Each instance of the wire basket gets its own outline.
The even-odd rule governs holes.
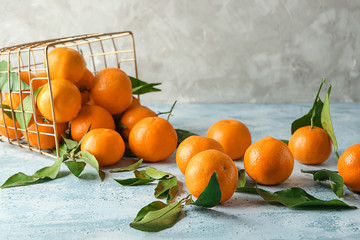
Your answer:
[[[52,115],[56,117],[54,110],[54,103],[51,90],[51,77],[48,66],[48,52],[57,47],[65,47],[72,48],[78,51],[83,55],[87,67],[94,75],[102,69],[112,67],[120,68],[128,74],[138,78],[134,38],[131,31],[120,32],[82,35],[23,44],[0,49],[0,64],[2,64],[2,70],[0,70],[1,104],[0,122],[1,142],[8,142],[55,158],[59,156],[59,142],[54,139],[59,139],[56,123],[46,124],[41,122],[36,118],[35,109],[36,104],[34,87],[38,81],[46,81],[49,85],[51,96],[51,105]],[[55,148],[52,150],[41,149],[40,134],[52,136],[55,142]],[[27,122],[30,116],[34,120],[35,130],[29,130],[26,125],[19,126],[19,122]],[[30,145],[25,139],[29,139],[29,134],[36,134],[38,148]],[[31,97],[31,111],[28,111],[22,100],[28,95]],[[52,133],[47,133],[38,131],[40,126],[52,128]],[[24,73],[28,75],[29,84],[24,83],[19,76]],[[8,98],[9,106],[2,103]],[[16,106],[15,101],[18,101],[20,105]],[[39,73],[43,75],[38,77]]]

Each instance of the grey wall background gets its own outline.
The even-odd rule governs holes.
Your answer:
[[[142,100],[148,103],[172,103],[176,98],[181,102],[227,102],[232,103],[245,102],[256,103],[311,102],[323,76],[333,84],[332,101],[347,102],[360,101],[360,82],[359,78],[360,62],[360,1],[348,0],[221,0],[214,1],[118,0],[97,1],[91,0],[0,0],[0,47],[4,47],[27,42],[81,34],[132,30],[135,36],[140,79],[151,82],[162,82],[162,93],[145,96]]]

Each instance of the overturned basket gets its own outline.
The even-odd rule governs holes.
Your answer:
[[[41,122],[35,117],[36,93],[34,86],[40,81],[45,81],[49,83],[49,88],[51,93],[50,71],[48,67],[48,52],[57,47],[65,47],[72,48],[82,53],[88,69],[94,74],[104,68],[114,67],[120,68],[130,75],[137,77],[137,68],[134,39],[133,35],[130,31],[123,32],[83,35],[36,42],[13,46],[0,49],[0,84],[1,92],[0,135],[0,141],[5,142],[27,148],[55,158],[59,156],[59,142],[54,140],[59,138],[57,129],[55,122],[51,124]],[[41,149],[40,134],[52,136],[56,145],[53,151]],[[29,133],[36,134],[38,148],[32,146],[24,139],[29,139]],[[53,133],[39,132],[39,126],[52,127]],[[50,101],[53,119],[55,119],[54,104],[52,94]],[[30,131],[27,127],[31,118],[35,125],[35,129]]]

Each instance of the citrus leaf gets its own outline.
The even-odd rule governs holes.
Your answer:
[[[175,129],[176,132],[178,137],[178,145],[184,140],[189,137],[194,135],[198,135],[194,133],[186,130],[179,129]]]
[[[285,143],[287,146],[289,141],[290,140],[281,139],[281,141]]]
[[[244,169],[240,169],[238,172],[238,178],[239,180],[237,188],[240,188],[245,186],[246,182],[246,176],[245,171]]]
[[[70,139],[64,138],[63,138],[68,150],[72,150],[78,146],[78,142]]]
[[[145,170],[137,171],[139,170],[134,170],[134,172],[133,172],[136,178],[141,179],[153,179],[148,175],[147,175]]]
[[[256,187],[256,188],[249,187],[245,187],[237,190],[239,192],[244,192],[249,193],[256,194],[260,196],[268,202],[278,203],[288,207],[306,208],[313,207],[325,207],[334,209],[343,208],[355,209],[358,207],[348,205],[342,201],[336,199],[330,200],[321,200],[316,198],[300,188],[291,188],[274,192],[267,191]]]
[[[4,111],[4,115],[5,113],[12,121],[13,119],[11,112],[12,111]],[[12,108],[10,106],[3,104],[2,105],[3,109],[5,110],[9,110]]]
[[[182,206],[181,201],[175,203],[169,204],[159,204],[158,201],[154,202],[141,209],[138,215],[141,214],[135,218],[137,221],[134,220],[130,225],[132,228],[143,231],[150,232],[157,232],[163,230],[172,226],[177,222],[180,217],[182,210]],[[151,205],[151,207],[148,206]]]
[[[152,167],[147,167],[145,171],[146,174],[150,177],[156,179],[161,179],[170,175],[172,175],[172,174],[165,172],[159,170]]]
[[[83,162],[67,161],[69,162],[65,162],[65,164],[68,168],[73,174],[74,175],[77,177],[79,177],[81,173],[82,173],[84,169],[86,164]]]
[[[206,207],[210,208],[215,206],[220,202],[221,198],[221,193],[218,178],[218,176],[216,172],[214,172],[211,177],[207,186],[204,191],[203,191],[195,202],[191,203],[191,205],[194,205]]]
[[[101,180],[102,181],[103,181],[105,177],[105,173],[99,169],[99,164],[95,157],[95,156],[90,153],[86,151],[80,151],[77,156],[79,157],[75,160],[78,162],[83,162],[87,163],[96,169]]]
[[[317,98],[309,112],[300,118],[294,121],[291,126],[291,132],[292,134],[299,128],[306,126],[310,126],[311,124],[311,120],[313,112],[315,109],[315,113],[313,121],[314,126],[316,126],[322,128],[321,121],[321,113],[323,106],[323,102],[317,97]]]
[[[334,150],[337,158],[339,158],[339,153],[337,152],[338,148],[337,141],[335,136],[331,119],[330,114],[330,106],[329,99],[331,91],[332,85],[323,79],[323,82],[329,85],[328,91],[325,96],[324,103],[321,113],[321,120],[322,128],[326,131],[330,138],[333,144]]]
[[[173,177],[169,179],[164,179],[159,181],[157,186],[155,189],[154,195],[155,197],[160,199],[165,198],[167,198],[167,202],[171,201],[175,196],[177,192],[178,188],[177,179],[176,177]]]
[[[16,119],[18,122],[21,128],[24,129],[27,127],[33,115],[33,106],[31,94],[29,94],[23,99],[22,104],[19,104],[17,108],[17,110],[22,111],[26,111],[23,116],[23,112],[17,112],[15,113]],[[36,99],[38,94],[40,91],[42,87],[41,85],[34,93],[34,99]]]
[[[125,167],[121,168],[122,169],[110,170],[111,174],[112,173],[120,172],[131,171],[135,170],[142,164],[143,160],[144,159],[141,159],[135,163]]]
[[[134,77],[129,76],[130,79],[132,84],[132,90],[134,95],[139,95],[152,92],[157,92],[162,90],[159,89],[154,87],[159,85],[162,83],[147,83]]]
[[[343,192],[344,180],[336,171],[332,171],[324,169],[320,169],[322,170],[301,170],[302,173],[308,173],[313,174],[313,177],[314,181],[326,181],[328,180],[333,191],[339,198],[342,198],[343,196]]]
[[[138,213],[134,220],[134,222],[137,222],[141,220],[148,212],[153,211],[159,210],[167,206],[168,205],[160,201],[154,201],[141,209]]]
[[[65,142],[63,143],[59,146],[59,156],[63,156],[68,153],[69,150],[66,143]],[[54,153],[56,154],[56,149],[54,149]]]
[[[30,86],[21,80],[19,78],[18,74],[15,72],[10,72],[10,88],[9,90],[9,85],[8,70],[12,71],[14,69],[10,66],[9,66],[7,61],[0,61],[0,91],[3,92],[18,91],[20,90],[20,86],[19,86],[21,83],[21,90],[30,90]],[[5,71],[7,72],[2,72]],[[20,80],[20,84],[19,83]]]
[[[35,178],[31,176],[25,174],[21,172],[20,172],[16,174],[15,174],[8,178],[2,186],[0,186],[0,188],[3,188],[12,187],[16,185],[20,185],[28,183],[30,183],[34,182],[38,180],[38,178]]]
[[[51,179],[55,179],[60,169],[61,164],[65,158],[59,156],[52,166],[45,167],[37,171],[32,175],[30,176],[20,172],[9,177],[5,182],[0,188],[4,188],[11,187],[18,185],[21,185],[35,182],[40,179],[44,179],[47,178]]]
[[[151,178],[145,179],[133,178],[130,178],[126,179],[114,179],[115,181],[124,186],[135,186],[142,185],[155,181],[155,179],[149,179]]]

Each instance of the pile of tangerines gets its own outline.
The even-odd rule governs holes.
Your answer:
[[[27,127],[27,131],[15,131],[14,123],[18,124],[6,115],[0,114],[0,134],[14,140],[23,135],[31,146],[43,149],[51,149],[55,147],[55,141],[60,141],[61,137],[55,140],[53,124],[55,122],[57,135],[62,136],[69,128],[71,138],[76,141],[82,140],[81,149],[94,155],[101,166],[111,165],[119,161],[124,155],[125,143],[129,144],[130,149],[137,157],[149,162],[158,162],[166,159],[177,149],[178,135],[170,122],[160,117],[148,107],[142,106],[137,98],[133,96],[131,82],[127,74],[118,68],[104,68],[95,75],[86,66],[84,59],[80,53],[70,48],[60,47],[49,52],[48,59],[52,90],[46,80],[30,81],[36,78],[40,79],[46,77],[45,73],[30,75],[26,72],[21,72],[19,77],[35,90],[42,87],[37,96],[35,112]],[[322,128],[306,126],[298,129],[292,136],[287,146],[283,141],[270,137],[266,137],[252,144],[250,130],[238,120],[222,120],[215,123],[209,128],[206,136],[192,136],[185,139],[178,147],[176,154],[176,162],[180,170],[185,176],[186,185],[191,194],[197,197],[204,191],[213,173],[217,172],[220,189],[222,194],[221,202],[228,200],[234,193],[238,184],[238,170],[233,160],[243,157],[245,170],[249,176],[259,184],[276,185],[288,179],[294,168],[294,158],[304,164],[319,164],[328,159],[332,152],[332,142],[328,135]],[[338,162],[338,170],[346,185],[356,191],[360,191],[360,143],[345,150]],[[20,97],[19,93],[5,93],[1,103],[16,109],[26,94]],[[40,133],[38,141],[36,129]],[[9,128],[5,131],[4,122]],[[51,93],[52,91],[53,107],[51,103]]]

